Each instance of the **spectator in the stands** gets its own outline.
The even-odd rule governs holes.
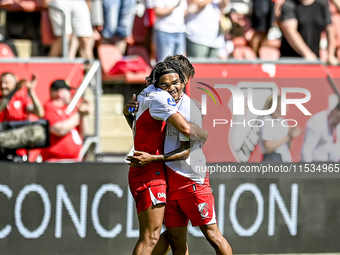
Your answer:
[[[134,21],[135,12],[136,0],[103,0],[104,20],[104,24],[102,34],[102,43],[112,43],[123,53],[121,54],[125,54],[127,44],[126,40],[132,33],[132,29]]]
[[[157,62],[162,61],[168,56],[178,54],[185,55],[186,37],[185,33],[186,29],[184,16],[187,8],[187,4],[186,0],[156,0],[154,9],[156,16],[156,20],[154,26],[154,30],[155,34]]]
[[[35,89],[37,81],[35,77],[36,76],[32,76],[32,81],[28,81],[24,79],[18,82],[14,74],[10,72],[5,72],[1,74],[1,81],[0,112],[0,122],[7,121],[5,122],[16,121],[23,121],[28,120],[28,114],[32,113],[41,119],[44,115],[44,110],[42,105],[39,99],[36,94]],[[0,160],[12,160],[16,157],[21,159],[28,154],[26,150],[5,150],[0,153]]]
[[[90,5],[91,22],[93,30],[93,34],[91,38],[91,42],[89,48],[94,49],[96,45],[100,41],[101,37],[100,33],[102,32],[104,22],[103,17],[103,4],[102,0],[91,0]],[[80,50],[84,50],[79,48],[79,41],[76,35],[73,34],[72,37],[70,44],[69,53],[69,57],[72,58],[76,57],[79,49],[79,52],[82,57],[85,54],[82,54]]]
[[[327,34],[328,44],[327,48],[328,58],[328,62],[333,65],[338,63],[335,53],[336,44],[335,39],[335,33],[328,4],[325,0],[287,0],[282,7],[280,21],[280,25],[283,35],[280,51],[282,57],[302,57],[308,60],[317,60],[319,56],[319,48],[321,32],[325,30]]]
[[[49,162],[64,160],[79,161],[79,155],[83,142],[79,131],[79,127],[84,117],[90,113],[90,105],[85,100],[80,104],[76,110],[71,113],[67,113],[67,108],[71,100],[71,87],[63,80],[56,80],[51,84],[50,91],[50,100],[44,105],[45,111],[45,119],[49,121],[50,127],[50,147],[42,149],[41,154],[43,161],[51,161]]]
[[[187,32],[186,30],[187,43],[186,48],[188,57],[217,58],[219,50],[224,44],[224,35],[220,31],[220,25],[221,13],[224,9],[229,1],[227,0],[221,0],[217,2],[210,0],[188,0],[188,9],[186,18]]]
[[[228,14],[225,14],[220,23],[221,29],[224,33],[225,39],[225,45],[220,49],[219,56],[222,59],[227,59],[233,52],[235,48],[234,39],[238,37],[243,39],[247,42],[251,39],[253,32],[251,28],[251,22],[245,14],[239,12],[233,8],[231,8]],[[237,48],[237,42],[236,45]]]
[[[253,0],[252,22],[252,26],[254,30],[252,38],[250,42],[250,46],[257,56],[259,53],[259,48],[266,43],[266,40],[269,29],[271,28],[275,20],[274,6],[274,2],[271,0]]]
[[[68,37],[69,41],[71,41],[72,34],[78,37],[79,42],[79,46],[80,56],[85,59],[89,60],[93,59],[93,51],[91,37],[92,39],[93,32],[91,22],[90,12],[91,0],[79,0],[75,1],[63,0],[43,0],[43,4],[47,7],[49,4],[53,4],[64,11],[66,18],[66,33]],[[58,56],[61,54],[62,44],[63,16],[61,12],[49,6],[49,15],[51,22],[54,34],[57,38],[52,44],[50,49],[49,56]],[[69,57],[74,59],[74,51],[69,51]]]

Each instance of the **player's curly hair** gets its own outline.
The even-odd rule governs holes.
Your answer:
[[[195,74],[195,70],[190,61],[184,55],[176,54],[177,55],[167,56],[164,60],[164,62],[172,61],[178,63],[183,73],[186,77],[186,84],[189,80],[189,79],[193,78]]]
[[[156,87],[158,87],[160,77],[164,75],[164,72],[170,70],[174,70],[179,76],[181,83],[185,84],[185,82],[186,80],[184,75],[179,64],[173,61],[170,61],[166,62],[161,62],[157,63],[155,67],[152,70],[149,76],[145,78],[146,81],[148,85],[152,85],[152,84]]]

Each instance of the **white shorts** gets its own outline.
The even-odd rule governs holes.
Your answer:
[[[57,6],[65,12],[66,18],[66,34],[70,35],[74,33],[77,37],[92,37],[93,32],[91,22],[90,12],[85,0],[52,0],[51,2]],[[51,22],[53,30],[55,36],[62,36],[62,29],[63,21],[61,12],[55,9],[50,7],[49,10],[49,15]]]

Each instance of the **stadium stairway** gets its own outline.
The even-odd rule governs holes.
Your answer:
[[[125,159],[125,155],[130,151],[133,145],[133,137],[132,132],[125,119],[122,113],[124,105],[124,99],[123,95],[119,94],[103,94],[100,99],[100,154],[96,157],[101,161],[121,161]],[[87,133],[91,133],[94,131],[89,129]],[[94,116],[90,116],[90,122],[92,117]],[[91,129],[94,126],[90,125]]]

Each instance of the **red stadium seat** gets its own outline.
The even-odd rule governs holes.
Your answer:
[[[275,39],[273,40],[268,40],[267,43],[268,46],[274,47],[279,49],[281,45],[281,40],[279,39]]]
[[[233,57],[236,59],[243,60],[241,59],[251,60],[255,60],[257,58],[255,53],[250,47],[246,46],[239,46],[235,48],[233,53]]]
[[[102,68],[102,77],[103,81],[122,81],[128,83],[145,83],[145,77],[149,75],[151,71],[151,67],[148,67],[145,72],[130,72],[115,74],[110,74],[111,69],[114,67],[117,62],[123,59],[123,57],[121,53],[116,46],[109,44],[103,44],[98,46],[98,55],[101,62]]]
[[[235,48],[241,46],[246,46],[247,44],[247,42],[245,38],[240,36],[241,37],[236,37],[232,40]]]
[[[261,46],[259,50],[259,55],[260,59],[265,60],[278,60],[280,57],[280,52],[278,48],[267,46]]]
[[[15,56],[12,50],[8,45],[4,43],[0,43],[0,58],[15,58]]]
[[[151,66],[150,61],[150,56],[146,48],[140,45],[129,45],[129,47],[127,49],[127,55],[138,55],[142,57],[149,66]]]

